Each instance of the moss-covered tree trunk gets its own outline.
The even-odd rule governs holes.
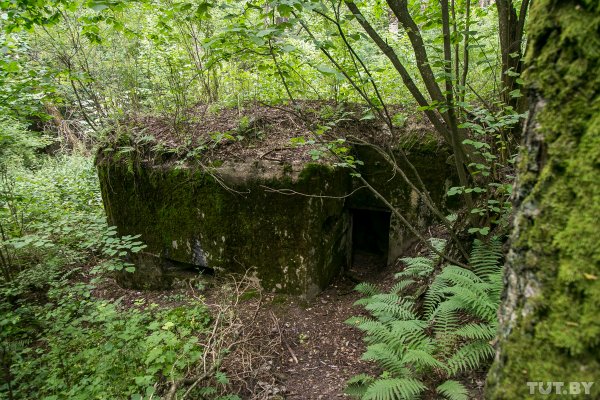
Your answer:
[[[552,386],[553,398],[568,398],[569,382],[594,382],[591,398],[600,398],[600,3],[596,0],[538,0],[533,3],[528,27],[529,39],[525,78],[531,93],[530,115],[526,126],[515,196],[516,213],[506,275],[507,288],[500,312],[500,336],[497,355],[488,379],[487,399],[504,399],[549,398],[539,393],[539,388],[526,382],[544,382],[544,390],[548,389],[547,382],[565,382],[563,387]]]

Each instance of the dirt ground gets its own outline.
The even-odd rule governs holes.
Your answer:
[[[236,315],[236,340],[242,344],[234,347],[221,366],[231,381],[229,391],[238,394],[242,399],[257,400],[306,400],[351,398],[343,393],[347,380],[360,372],[377,376],[381,371],[375,364],[361,360],[365,347],[362,334],[359,330],[344,323],[349,317],[364,314],[364,309],[352,304],[362,296],[353,290],[358,282],[372,282],[387,290],[394,284],[393,276],[399,267],[378,267],[381,263],[372,256],[360,253],[354,257],[354,265],[314,299],[306,301],[297,297],[262,293],[241,300],[234,305]],[[121,298],[124,306],[134,306],[136,299],[144,298],[147,304],[154,303],[171,307],[185,304],[186,296],[190,296],[190,287],[182,287],[167,291],[145,292],[122,289],[112,281],[97,289],[96,296],[111,299]],[[209,281],[202,295],[209,307],[217,307],[226,292],[223,288],[223,282]],[[483,399],[484,370],[460,378],[467,385],[474,399]],[[423,399],[430,399],[425,393]]]
[[[394,283],[394,275],[400,267],[378,267],[381,262],[369,254],[359,254],[354,256],[354,264],[351,269],[337,279],[324,291],[311,301],[304,301],[279,295],[268,295],[263,298],[257,313],[249,323],[267,335],[262,338],[274,346],[260,350],[265,354],[270,352],[271,358],[260,369],[265,373],[253,382],[251,376],[244,379],[249,394],[244,395],[243,389],[239,392],[243,399],[306,400],[351,398],[343,393],[347,380],[359,373],[366,373],[376,376],[382,372],[374,363],[361,360],[362,353],[366,350],[362,334],[359,330],[344,323],[348,318],[366,313],[362,308],[352,304],[362,296],[353,289],[359,281],[375,283],[383,289],[389,289]],[[486,370],[480,370],[458,378],[468,387],[473,400],[482,399]],[[434,393],[423,393],[423,399],[437,399]],[[238,368],[235,363],[230,367]]]
[[[361,309],[352,305],[361,296],[351,289],[356,285],[356,280],[377,282],[385,279],[387,275],[391,275],[388,269],[379,271],[370,264],[368,258],[361,257],[349,272],[353,279],[347,274],[339,278],[326,290],[310,302],[293,301],[288,304],[273,308],[280,321],[283,338],[283,348],[275,370],[282,379],[286,399],[330,399],[347,397],[343,394],[346,381],[356,374],[363,373],[378,373],[377,367],[360,359],[365,349],[360,331],[344,323],[350,317],[361,313]]]

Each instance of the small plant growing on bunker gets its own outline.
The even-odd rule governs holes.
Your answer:
[[[435,267],[439,259],[434,253],[426,257],[403,258],[405,269],[395,275],[398,281],[389,292],[379,292],[375,286],[370,284],[359,284],[355,289],[367,296],[354,303],[363,306],[370,313],[371,317],[353,317],[345,321],[364,332],[368,347],[362,359],[376,362],[383,370],[380,376],[357,375],[348,382],[347,393],[364,400],[379,399],[408,399],[417,398],[427,392],[434,393],[440,397],[452,400],[469,399],[469,390],[459,381],[461,373],[474,370],[483,366],[493,355],[493,348],[489,342],[494,338],[497,325],[497,313],[502,287],[501,246],[499,239],[494,237],[487,243],[475,241],[471,255],[471,270],[449,264],[436,273]],[[444,240],[432,239],[430,244],[443,251]]]

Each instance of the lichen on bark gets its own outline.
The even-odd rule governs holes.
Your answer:
[[[540,394],[530,392],[527,382],[597,382],[592,387],[592,396],[598,396],[600,383],[600,252],[598,244],[600,209],[600,41],[600,4],[596,1],[575,1],[541,0],[533,3],[530,15],[528,51],[524,78],[532,97],[529,119],[527,123],[515,194],[516,212],[506,275],[507,288],[500,312],[500,335],[497,356],[488,377],[487,399],[541,398]]]

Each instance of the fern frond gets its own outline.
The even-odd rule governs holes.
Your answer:
[[[457,329],[459,323],[459,319],[457,311],[462,309],[464,305],[463,301],[451,297],[439,304],[432,312],[429,318],[434,327],[435,331],[438,333],[447,333],[456,329]]]
[[[384,293],[370,297],[374,300],[366,305],[365,309],[371,312],[375,316],[385,321],[387,320],[402,319],[417,319],[413,309],[414,305],[412,302],[397,295],[392,293]]]
[[[447,367],[441,362],[436,359],[431,353],[431,351],[427,351],[418,349],[408,349],[405,354],[403,361],[406,363],[410,363],[414,364],[417,368],[421,369],[430,368],[438,368],[442,369],[447,370]]]
[[[434,267],[434,263],[432,259],[424,257],[407,257],[400,260],[405,264],[405,268],[400,272],[395,274],[395,278],[397,279],[405,277],[422,277],[429,276],[433,271]]]
[[[465,371],[476,368],[484,362],[492,358],[494,354],[494,349],[489,343],[482,341],[479,341],[470,343],[460,348],[447,362],[450,369],[453,373],[457,373],[459,371]]]
[[[486,283],[471,271],[457,266],[448,266],[435,278],[425,297],[425,304],[426,314],[430,317],[434,312],[436,307],[441,303],[444,298],[453,297],[457,292],[463,296],[459,298],[465,302],[458,308],[468,309],[472,303],[475,304],[478,298],[484,299],[488,298],[485,288]],[[476,304],[481,308],[486,308],[481,304]]]
[[[376,379],[366,374],[359,374],[354,376],[348,380],[346,388],[344,392],[349,395],[354,397],[361,398],[365,393],[369,385]]]
[[[424,305],[424,315],[417,314],[416,297],[402,295],[404,290],[434,273],[437,257],[433,252],[427,257],[402,258],[405,268],[395,276],[399,280],[388,293],[380,293],[375,286],[367,284],[359,285],[358,290],[368,296],[356,302],[370,312],[373,318],[353,317],[345,322],[355,326],[365,333],[364,341],[369,345],[362,359],[374,361],[388,373],[376,378],[367,376],[351,382],[357,396],[371,400],[414,399],[426,389],[423,383],[413,377],[417,374],[434,369],[443,370],[450,375],[477,368],[494,356],[494,350],[488,342],[496,335],[497,321],[497,312],[502,290],[501,242],[496,237],[486,243],[475,241],[471,257],[471,269],[450,265],[443,268],[426,290]],[[448,400],[467,400],[469,393],[459,381],[448,380],[436,388],[437,395]],[[445,240],[432,240],[432,244],[438,251],[444,251]]]
[[[449,281],[455,285],[464,286],[468,287],[474,283],[480,283],[484,281],[472,271],[468,270],[468,269],[452,265],[448,265],[450,266],[445,267],[442,271],[438,276],[439,279],[443,279]]]
[[[401,280],[394,285],[390,290],[391,293],[398,294],[403,291],[407,288],[415,283],[415,281],[411,279],[403,279],[405,280]]]
[[[477,284],[470,287],[463,287],[455,286],[447,289],[446,292],[452,300],[460,303],[460,309],[467,311],[474,315],[487,321],[491,321],[495,319],[498,305],[493,303],[488,297],[484,290],[483,291]]]
[[[355,286],[354,290],[364,295],[368,296],[372,296],[376,294],[380,293],[380,291],[378,287],[371,283],[366,282],[362,282]]]
[[[374,321],[372,318],[363,316],[353,316],[346,320],[344,323],[352,326],[358,326],[361,324],[368,322],[372,322]]]
[[[449,400],[468,400],[468,391],[460,382],[453,380],[447,380],[436,388],[436,391],[445,398]]]
[[[366,335],[364,339],[366,343],[384,343],[393,346],[403,346],[402,341],[402,337],[399,337],[393,333],[387,325],[380,321],[376,320],[371,320],[366,318],[362,319],[359,317],[353,317],[347,321],[365,333]]]
[[[393,378],[391,379],[379,379],[371,384],[363,397],[363,400],[394,400],[413,399],[426,389],[422,382],[418,380],[409,378]]]
[[[491,302],[492,300],[495,304],[499,304],[502,293],[504,287],[503,282],[504,268],[502,267],[496,273],[488,275],[487,278],[488,286],[489,284],[488,292]]]
[[[390,323],[390,332],[394,337],[398,338],[397,341],[410,349],[417,349],[419,350],[433,352],[435,348],[435,346],[431,338],[426,334],[425,329],[429,326],[425,321],[417,320],[408,320],[406,321],[395,321]]]
[[[356,324],[355,326],[366,333],[371,335],[381,331],[389,331],[386,325],[380,321],[368,319],[364,318],[366,319],[361,319],[360,323]]]
[[[502,244],[499,238],[493,236],[487,244],[479,240],[475,240],[471,253],[470,262],[474,272],[480,277],[485,278],[492,274],[496,273],[501,268],[500,261],[502,257]]]
[[[369,384],[371,382],[375,380],[375,378],[367,374],[362,373],[354,376],[347,381],[348,384],[363,383]]]
[[[497,328],[497,324],[482,324],[471,323],[466,325],[462,326],[452,333],[456,335],[465,338],[471,339],[486,340],[490,340],[494,338],[496,334]]]
[[[357,300],[353,303],[353,306],[365,306],[372,302],[374,302],[373,301],[372,297],[364,297]]]
[[[366,334],[365,339],[364,337],[365,342],[370,344],[383,343],[389,346],[396,347],[400,349],[404,348],[406,346],[405,342],[406,338],[398,335],[390,329],[387,325],[379,323],[366,323],[358,326],[359,329],[363,330]]]
[[[445,297],[444,291],[450,286],[448,281],[439,277],[439,274],[434,280],[430,286],[425,296],[424,307],[428,319],[438,305]]]
[[[367,361],[375,361],[386,370],[398,377],[404,377],[410,373],[410,371],[407,366],[401,348],[394,346],[389,346],[384,343],[377,343],[367,347],[367,349],[360,359]]]

